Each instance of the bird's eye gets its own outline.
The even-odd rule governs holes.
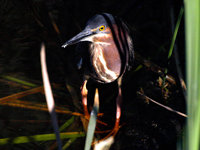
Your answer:
[[[103,25],[99,27],[99,31],[103,31],[105,28],[105,26]]]

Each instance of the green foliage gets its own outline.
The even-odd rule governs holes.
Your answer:
[[[23,80],[20,80],[20,79],[9,76],[5,75],[1,75],[2,78],[9,80],[14,82],[19,83],[23,85],[25,85],[31,87],[36,87],[37,85]]]
[[[200,79],[200,28],[200,0],[195,0],[191,1],[189,0],[185,0],[185,13],[186,35],[186,59],[187,65],[186,63],[187,74],[186,72],[187,78],[187,110],[188,118],[187,123],[186,142],[185,149],[188,150],[199,150],[200,132]]]
[[[168,60],[171,58],[174,47],[174,46],[176,39],[177,35],[181,20],[184,10],[184,9],[182,6],[181,9],[179,13],[178,19],[176,25],[172,39],[172,40],[168,54]],[[166,76],[164,76],[163,80],[162,87],[163,88],[165,84]],[[168,70],[166,67],[165,71],[165,75],[167,74]]]
[[[27,136],[23,136],[12,138],[8,138],[0,139],[0,145],[3,145],[11,143],[14,144],[25,143],[37,141],[41,141],[56,140],[56,137],[54,133],[50,134],[43,134],[39,135]],[[60,137],[61,139],[72,138],[81,137],[85,136],[85,133],[83,132],[68,132],[66,133],[60,133]]]
[[[95,96],[93,109],[92,109],[89,122],[88,126],[86,139],[85,146],[84,150],[90,150],[92,141],[93,141],[93,138],[96,125],[97,120],[97,116],[99,109],[99,98],[97,97],[96,99],[96,94],[98,95],[98,90],[96,90],[96,92]]]

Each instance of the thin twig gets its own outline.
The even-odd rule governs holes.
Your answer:
[[[44,87],[43,86],[39,86],[41,87],[38,87],[28,90],[21,92],[8,96],[4,97],[0,99],[0,103],[3,103],[8,102],[12,100],[18,99],[22,97],[23,97],[36,93],[44,91]]]
[[[140,94],[142,96],[143,96],[154,103],[170,111],[175,113],[184,117],[187,117],[187,115],[183,113],[173,109],[160,103],[159,103],[145,95],[140,92],[137,93]]]

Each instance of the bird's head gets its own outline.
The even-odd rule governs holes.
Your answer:
[[[84,30],[72,38],[62,45],[63,49],[64,48],[70,45],[71,45],[84,41],[86,41],[94,43],[98,43],[107,44],[111,41],[112,35],[110,28],[107,22],[103,16],[98,14],[93,17],[88,21]],[[115,22],[114,17],[110,14],[106,14],[107,17],[109,17],[110,23],[111,25],[116,23]]]

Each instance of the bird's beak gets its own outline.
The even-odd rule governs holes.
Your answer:
[[[66,46],[75,44],[82,41],[92,41],[91,36],[92,38],[92,35],[96,34],[90,30],[92,29],[89,29],[85,28],[84,30],[72,38],[62,45],[63,48],[67,47]]]

